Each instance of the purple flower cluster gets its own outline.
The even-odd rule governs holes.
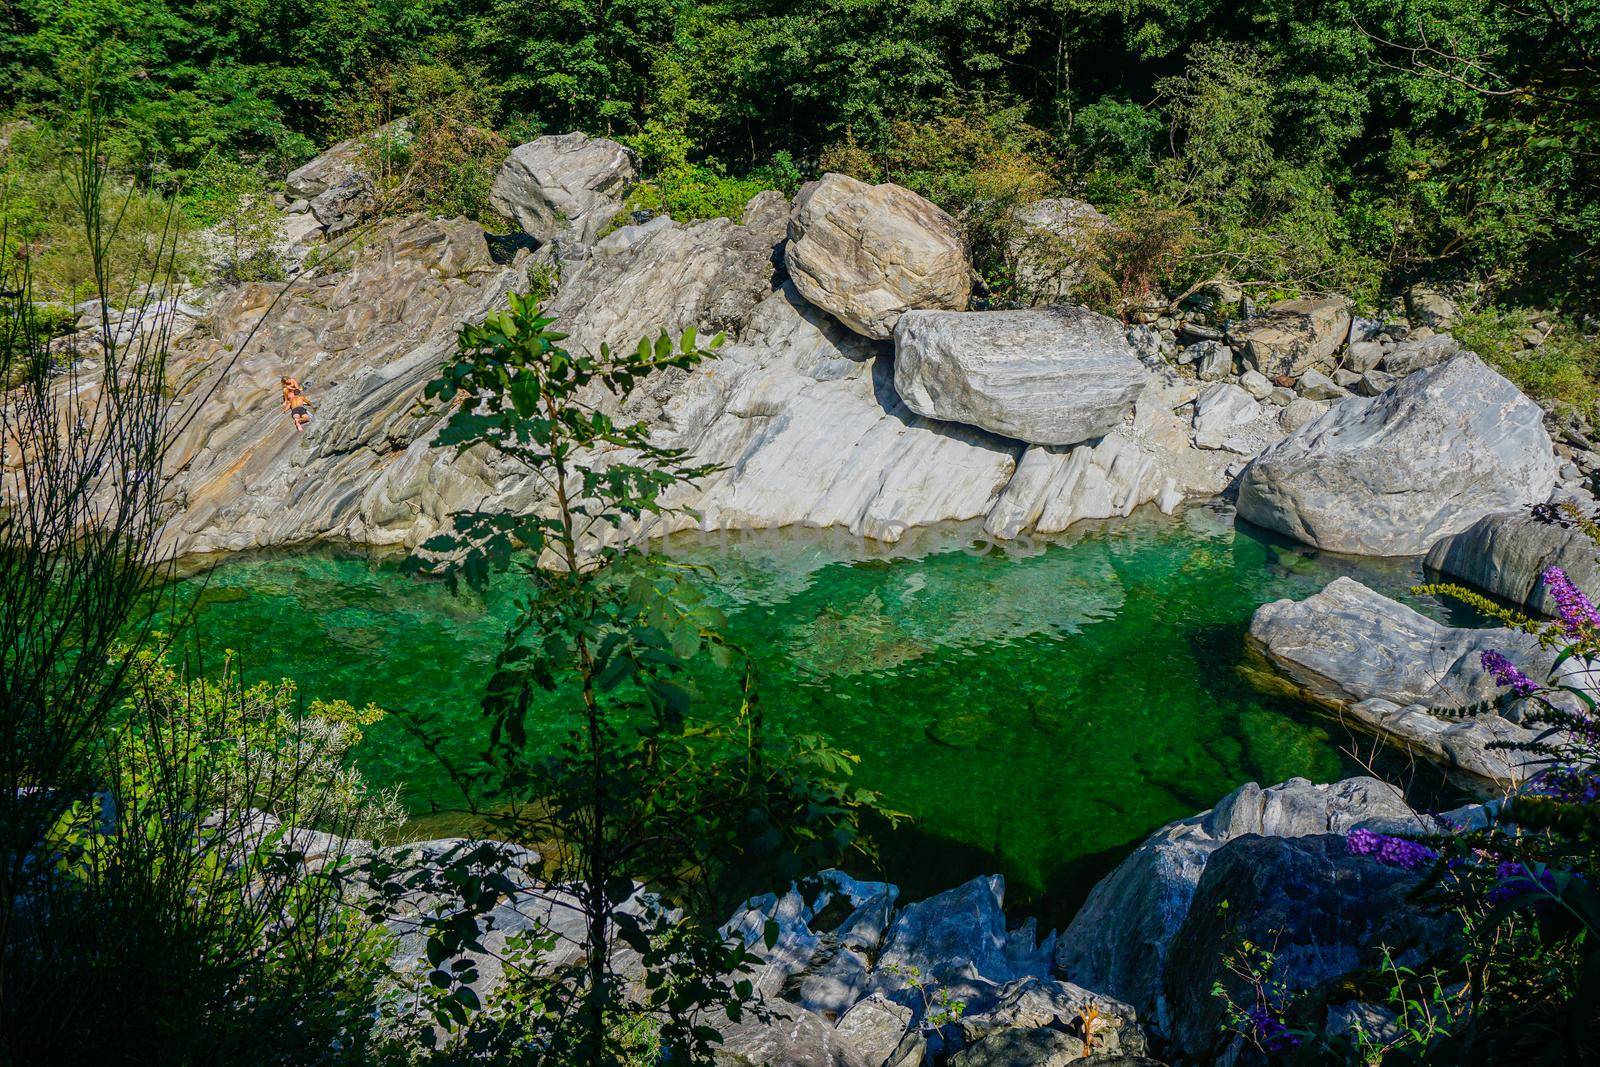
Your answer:
[[[1529,784],[1529,791],[1535,795],[1550,797],[1562,801],[1576,803],[1594,803],[1600,800],[1600,775],[1594,768],[1582,769],[1571,767],[1556,767],[1542,772]]]
[[[1493,650],[1486,650],[1481,653],[1480,661],[1484,670],[1490,673],[1499,686],[1511,688],[1518,697],[1530,696],[1538,690],[1538,685],[1526,675],[1501,652]]]
[[[1543,572],[1542,578],[1546,588],[1555,600],[1560,617],[1569,635],[1576,636],[1589,627],[1600,627],[1600,614],[1583,592],[1576,587],[1561,568],[1553,566]]]
[[[1270,1054],[1280,1054],[1292,1051],[1300,1046],[1302,1039],[1291,1031],[1269,1008],[1259,1005],[1246,1010],[1245,1015],[1251,1029],[1252,1035],[1263,1050]]]
[[[1437,860],[1438,854],[1435,850],[1408,839],[1379,833],[1364,829],[1355,829],[1346,834],[1347,849],[1350,854],[1370,856],[1387,865],[1410,870],[1416,870]]]
[[[1540,891],[1554,895],[1556,887],[1553,872],[1545,868],[1537,877],[1523,863],[1507,861],[1499,864],[1496,871],[1498,883],[1489,893],[1489,902],[1497,904]]]

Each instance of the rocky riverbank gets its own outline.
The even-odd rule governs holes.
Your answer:
[[[1045,201],[1026,212],[1015,254],[1020,272],[1037,280],[1038,307],[976,310],[958,223],[908,190],[828,174],[788,201],[771,191],[753,198],[740,221],[679,222],[620,214],[636,165],[622,146],[573,134],[540,138],[512,151],[495,186],[494,205],[523,232],[518,240],[492,237],[473,222],[415,217],[364,222],[373,200],[357,143],[343,143],[289,177],[284,233],[293,259],[316,265],[295,284],[257,284],[221,292],[175,352],[176,408],[187,427],[175,455],[174,515],[166,538],[179,553],[229,551],[327,539],[412,546],[431,535],[450,512],[468,505],[537,510],[544,496],[533,480],[474,455],[451,457],[429,447],[442,413],[421,406],[421,391],[449,350],[458,322],[480,318],[515,289],[542,289],[574,348],[589,352],[692,326],[729,335],[720,357],[687,375],[663,376],[632,401],[631,413],[654,418],[663,439],[723,468],[685,498],[703,529],[834,527],[886,542],[917,526],[979,519],[992,537],[1060,531],[1077,522],[1236,491],[1245,518],[1327,549],[1370,554],[1437,552],[1440,567],[1499,591],[1501,569],[1473,563],[1498,549],[1465,531],[1581,484],[1586,439],[1562,422],[1554,445],[1543,412],[1444,333],[1455,312],[1440,294],[1417,293],[1410,322],[1360,319],[1336,296],[1255,307],[1239,288],[1216,281],[1129,328],[1071,304],[1074,238],[1107,223],[1079,201]],[[296,435],[273,401],[282,375],[297,376],[318,402],[316,419]]]
[[[1368,777],[1322,785],[1296,779],[1264,789],[1250,782],[1211,809],[1158,830],[1096,887],[1065,931],[1039,933],[1032,919],[1013,924],[1004,913],[1004,880],[983,876],[922,901],[903,902],[899,888],[830,870],[742,904],[722,927],[727,936],[740,937],[761,957],[752,981],[766,1011],[716,1023],[724,1036],[717,1062],[780,1067],[906,1067],[936,1063],[964,1067],[1081,1062],[1134,1065],[1156,1062],[1149,1055],[1206,1063],[1241,1055],[1245,1047],[1220,1029],[1222,1002],[1210,994],[1214,981],[1241,995],[1221,961],[1239,937],[1274,938],[1282,981],[1319,1005],[1331,1033],[1359,1018],[1382,1025],[1386,1009],[1342,993],[1341,980],[1375,963],[1386,948],[1404,965],[1421,965],[1450,951],[1456,931],[1447,920],[1426,917],[1405,898],[1420,876],[1346,846],[1345,835],[1354,830],[1418,834],[1458,828],[1485,818],[1477,806],[1435,816],[1412,811],[1393,787]],[[491,1001],[502,984],[507,940],[534,930],[556,935],[535,966],[554,966],[578,958],[586,941],[570,889],[540,883],[536,852],[496,845],[508,859],[515,888],[494,906],[481,949],[468,952],[481,997]],[[417,919],[453,915],[463,907],[439,874],[483,843],[449,838],[375,850],[393,882],[411,887],[388,905],[398,973],[418,975],[430,968]],[[312,866],[372,856],[373,847],[324,835],[300,834],[288,839]],[[930,991],[940,991],[964,1005],[954,1020],[931,1018]],[[621,974],[635,982],[640,973],[624,951]],[[241,832],[260,835],[274,824],[262,817]],[[778,931],[772,947],[763,942],[769,921]],[[643,894],[631,907],[650,906]],[[1224,899],[1237,910],[1218,912]]]
[[[1540,575],[1553,562],[1592,575],[1594,553],[1568,531],[1529,522],[1528,508],[1560,497],[1593,506],[1584,481],[1600,461],[1583,429],[1555,419],[1447,333],[1453,311],[1441,295],[1415,292],[1405,321],[1366,321],[1335,295],[1253,307],[1242,290],[1220,280],[1127,325],[1071,303],[1074,270],[1046,240],[1014,250],[1039,306],[978,307],[959,223],[909,190],[828,174],[790,199],[762,192],[735,223],[623,215],[636,164],[622,146],[569,133],[516,147],[495,184],[494,203],[522,232],[498,238],[466,219],[363,218],[374,202],[357,145],[342,144],[290,177],[285,236],[306,278],[215,291],[173,352],[173,506],[165,543],[181,555],[334,540],[415,547],[463,508],[533,512],[547,505],[543,482],[486,456],[434,448],[444,412],[421,403],[462,322],[481,319],[515,291],[542,290],[571,347],[589,353],[692,327],[729,336],[715,361],[648,381],[624,410],[717,471],[671,502],[687,510],[637,534],[812,527],[893,543],[914,527],[976,521],[994,539],[1063,531],[1076,522],[1235,493],[1240,517],[1324,550],[1369,556],[1426,555],[1432,567],[1538,611],[1551,608]],[[829,873],[744,905],[726,927],[754,941],[769,919],[781,932],[757,979],[774,1012],[726,1032],[725,1062],[864,1065],[1059,1063],[1097,1052],[1100,1063],[1138,1063],[1149,1049],[1202,1062],[1240,1054],[1220,1034],[1215,984],[1239,994],[1220,961],[1234,938],[1271,936],[1292,985],[1322,999],[1329,1030],[1384,1013],[1338,986],[1388,947],[1408,966],[1450,952],[1456,930],[1407,902],[1418,875],[1347,850],[1340,835],[1357,828],[1431,831],[1480,816],[1476,808],[1440,820],[1413,811],[1382,782],[1244,786],[1209,811],[1159,830],[1100,885],[1061,935],[1007,923],[1002,881],[983,877],[921,902],[901,904],[897,887]],[[1263,605],[1250,628],[1263,679],[1463,775],[1487,792],[1516,787],[1528,774],[1499,744],[1532,739],[1514,706],[1467,710],[1495,692],[1479,658],[1492,649],[1539,677],[1554,657],[1524,633],[1448,628],[1342,577],[1309,599]],[[522,888],[498,911],[500,936],[552,921],[563,890],[539,884],[533,856]],[[1053,200],[1029,208],[1030,225],[1061,241],[1106,222],[1084,204]],[[968,1005],[957,1022],[932,1027],[904,976],[911,966]],[[301,434],[276,402],[283,376],[299,378],[316,406]],[[408,863],[442,863],[456,841],[406,851]]]

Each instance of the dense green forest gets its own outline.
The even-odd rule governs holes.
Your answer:
[[[1140,215],[1143,229],[1246,280],[1345,292],[1368,301],[1417,277],[1473,284],[1496,300],[1579,309],[1593,296],[1600,232],[1594,39],[1600,8],[1593,0],[1269,0],[1244,6],[1203,0],[822,0],[804,6],[763,0],[127,0],[13,0],[3,11],[4,108],[14,115],[46,119],[73,103],[86,67],[95,66],[117,114],[121,165],[151,187],[193,187],[210,160],[243,161],[275,177],[349,131],[410,111],[518,140],[573,128],[609,134],[636,147],[679,214],[716,214],[753,188],[791,185],[827,167],[897,180],[960,212],[981,232],[983,206],[1052,190],[1079,195],[1107,211]]]

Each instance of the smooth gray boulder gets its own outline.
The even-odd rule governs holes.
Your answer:
[[[513,148],[498,173],[491,188],[490,205],[499,213],[512,220],[537,241],[546,242],[561,238],[583,243],[592,242],[616,214],[638,175],[633,151],[613,141],[575,132],[541,137]]]
[[[1429,830],[1433,825],[1411,810],[1395,787],[1372,778],[1360,777],[1320,786],[1299,777],[1264,789],[1249,782],[1218,802],[1214,809],[1158,829],[1096,886],[1056,944],[1055,972],[1074,983],[1129,1003],[1146,1023],[1164,1030],[1172,1021],[1162,986],[1171,941],[1187,917],[1201,874],[1213,853],[1229,841],[1250,834],[1287,837],[1345,831],[1359,827],[1391,832]]]
[[[1204,340],[1190,347],[1189,352],[1193,353],[1194,359],[1185,361],[1195,363],[1197,377],[1202,381],[1208,382],[1221,381],[1233,372],[1233,354],[1230,348],[1217,340]]]
[[[1450,335],[1440,334],[1425,338],[1401,341],[1385,354],[1383,361],[1383,371],[1396,376],[1404,376],[1436,365],[1461,351],[1461,347]]]
[[[385,150],[387,142],[403,141],[412,135],[413,123],[409,118],[401,118],[369,132],[339,142],[285,177],[285,190],[291,201],[304,201],[309,212],[330,236],[346,231],[360,222],[374,209],[376,188],[371,172],[374,154]]]
[[[1469,708],[1495,699],[1503,690],[1481,664],[1483,651],[1500,651],[1535,681],[1548,677],[1556,654],[1540,647],[1536,636],[1506,628],[1476,629],[1447,627],[1344,576],[1302,601],[1283,599],[1261,606],[1252,619],[1249,638],[1276,674],[1256,673],[1260,684],[1280,687],[1338,713],[1340,721],[1461,772],[1471,784],[1514,785],[1525,777],[1528,757],[1493,748],[1506,741],[1531,741],[1538,735],[1491,709],[1470,715],[1436,716],[1428,711]]]
[[[1272,951],[1272,979],[1291,994],[1305,992],[1311,1005],[1319,1004],[1318,992],[1347,977],[1381,965],[1387,949],[1398,966],[1420,969],[1455,952],[1459,921],[1454,914],[1410,899],[1425,874],[1349,853],[1344,836],[1242,837],[1218,851],[1207,865],[1186,920],[1171,944],[1164,990],[1173,1015],[1168,1035],[1176,1056],[1200,1063],[1260,1062],[1242,1058],[1243,1039],[1223,1029],[1227,1004],[1212,991],[1219,983],[1236,1004],[1254,1004],[1255,988],[1227,966],[1226,959],[1246,939]]]
[[[1063,302],[1070,298],[1075,287],[1081,285],[1086,275],[1083,263],[1110,221],[1091,205],[1083,201],[1069,198],[1048,198],[1032,203],[1014,213],[1005,248],[1019,300],[1031,306]]]
[[[1335,355],[1348,337],[1351,323],[1348,301],[1341,297],[1313,297],[1280,301],[1272,305],[1260,316],[1237,328],[1232,336],[1241,349],[1245,365],[1271,378],[1285,375],[1297,377],[1314,366],[1331,372]]]
[[[963,233],[953,218],[917,194],[892,183],[869,185],[842,174],[831,173],[802,187],[794,200],[784,257],[790,276],[802,295],[856,332],[875,339],[889,339],[900,314],[913,309],[963,310],[971,294],[970,271]]]
[[[1581,530],[1535,521],[1526,509],[1486,515],[1465,530],[1436,542],[1425,559],[1428,567],[1538,613],[1554,617],[1558,609],[1542,578],[1544,571],[1553,566],[1561,568],[1581,589],[1600,592],[1600,548]]]
[[[1054,307],[1030,310],[967,312],[911,310],[901,315],[895,327],[895,388],[909,408],[928,417],[971,425],[1035,445],[1068,446],[1101,436],[1124,422],[1149,376],[1133,354],[1120,323],[1082,308]]]
[[[1220,382],[1211,385],[1196,398],[1193,419],[1195,447],[1212,450],[1228,448],[1238,431],[1258,419],[1262,413],[1261,405],[1241,387],[1230,383]]]
[[[1327,550],[1367,555],[1420,555],[1439,539],[1467,528],[1484,515],[1546,500],[1555,484],[1558,467],[1541,409],[1472,353],[1465,353],[1411,376],[1380,397],[1339,400],[1328,412],[1263,452],[1241,476],[1237,510],[1249,521]]]
[[[1258,371],[1246,370],[1239,378],[1239,385],[1257,400],[1264,400],[1270,395],[1274,388],[1272,382]]]
[[[1302,397],[1315,401],[1328,401],[1340,399],[1349,395],[1348,391],[1327,375],[1315,368],[1308,368],[1296,384],[1296,388]]]
[[[1350,343],[1345,354],[1344,363],[1350,370],[1362,374],[1377,368],[1384,358],[1383,345],[1377,341],[1361,340]]]

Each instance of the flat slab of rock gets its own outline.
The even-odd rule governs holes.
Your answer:
[[[892,183],[869,185],[844,175],[831,173],[802,187],[792,206],[785,257],[790,276],[803,296],[860,334],[877,339],[889,339],[900,314],[913,309],[963,310],[970,296],[970,268],[960,227],[948,214],[915,193]]]
[[[1367,555],[1421,555],[1441,538],[1465,529],[1486,514],[1547,500],[1557,477],[1557,463],[1540,408],[1472,353],[1464,353],[1412,376],[1379,397],[1346,399],[1261,454],[1241,476],[1238,511],[1249,521],[1327,550]]]
[[[1502,651],[1535,679],[1546,676],[1555,656],[1540,649],[1536,637],[1504,628],[1471,629],[1446,626],[1349,578],[1343,576],[1304,600],[1281,599],[1258,608],[1250,624],[1250,637],[1274,665],[1314,698],[1340,707],[1376,697],[1398,704],[1453,709],[1493,698],[1500,690],[1477,660],[1484,650]]]
[[[1553,617],[1558,614],[1555,603],[1541,577],[1550,566],[1560,567],[1581,589],[1600,590],[1600,565],[1597,561],[1597,547],[1582,531],[1535,521],[1526,509],[1486,515],[1465,530],[1438,541],[1427,554],[1426,566],[1538,613]]]
[[[529,235],[542,243],[561,238],[589,244],[613,218],[637,177],[634,153],[616,142],[575,132],[541,137],[513,148],[499,171],[491,188],[490,205],[498,212],[516,222]]]
[[[1271,378],[1283,375],[1298,377],[1314,366],[1331,373],[1334,355],[1344,343],[1350,331],[1351,317],[1347,301],[1339,297],[1316,297],[1281,301],[1272,305],[1260,316],[1235,330],[1233,336],[1241,346],[1245,365]]]
[[[971,425],[1032,444],[1066,446],[1101,436],[1124,422],[1149,377],[1128,346],[1124,329],[1117,321],[1081,308],[1058,307],[1032,310],[969,312],[911,310],[900,316],[895,331],[895,387],[909,408],[929,417]]]
[[[1344,576],[1303,601],[1281,600],[1259,607],[1250,623],[1250,640],[1296,695],[1339,712],[1341,720],[1491,784],[1514,784],[1523,777],[1521,760],[1488,747],[1504,740],[1532,740],[1536,734],[1491,710],[1468,717],[1440,718],[1427,711],[1463,708],[1495,699],[1502,690],[1480,664],[1483,651],[1501,651],[1534,680],[1548,677],[1555,654],[1540,647],[1536,636],[1504,628],[1476,629],[1447,627]]]

